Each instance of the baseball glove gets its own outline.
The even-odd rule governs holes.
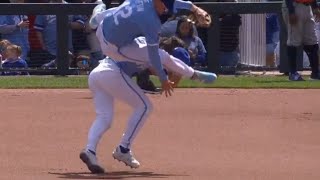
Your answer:
[[[202,27],[208,27],[210,26],[212,22],[211,17],[206,11],[198,7],[197,7],[193,14],[192,13],[189,17],[189,19],[195,22],[197,26]]]

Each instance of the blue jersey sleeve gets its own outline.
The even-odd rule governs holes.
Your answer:
[[[144,35],[146,39],[147,46],[149,59],[152,66],[155,70],[160,80],[161,81],[165,81],[169,79],[164,71],[161,61],[159,53],[159,35],[158,33],[161,25],[160,24],[158,28],[157,25],[151,26],[150,27],[149,23],[143,23],[143,26],[141,27],[144,32]]]
[[[45,29],[46,23],[46,16],[44,15],[37,15],[35,21],[34,25],[34,29],[36,29],[38,31],[43,31]]]

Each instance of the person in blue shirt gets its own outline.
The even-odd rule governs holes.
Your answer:
[[[57,35],[56,26],[57,28],[56,19],[56,15],[38,15],[36,18],[34,27],[38,32],[37,34],[41,43],[43,50],[47,50],[50,54],[56,56],[57,52]],[[84,23],[83,19],[79,16],[69,16],[69,21],[70,23],[68,28],[70,29],[69,33],[68,46],[70,51],[74,50],[73,49],[72,44],[72,39],[71,28],[74,27],[80,29],[84,27]]]
[[[5,52],[6,58],[2,63],[2,68],[13,69],[29,68],[25,60],[21,58],[22,52],[22,48],[19,46],[11,44],[12,45],[7,46]],[[1,75],[6,76],[25,75],[29,75],[28,72],[18,71],[5,71],[1,73]]]
[[[184,15],[180,15],[182,16],[174,16],[170,18],[165,22],[162,24],[160,32],[160,36],[163,37],[171,37],[176,35],[176,33],[178,22],[179,20],[184,18],[188,18],[188,16]],[[197,28],[194,24],[193,26],[193,30],[195,35],[198,36]]]
[[[0,34],[2,35],[2,39],[4,39],[8,40],[12,43],[18,45],[22,48],[22,58],[26,60],[28,53],[30,49],[28,37],[29,29],[29,24],[28,17],[25,15],[3,15],[5,16],[0,16]]]
[[[183,40],[186,45],[191,59],[191,63],[193,66],[197,63],[201,64],[202,66],[206,66],[207,63],[206,58],[206,54],[207,52],[205,48],[201,39],[196,35],[195,36],[193,25],[194,27],[194,22],[193,22],[189,19],[186,17],[179,20],[177,25],[176,32],[176,36]]]
[[[98,162],[96,156],[96,149],[99,141],[104,133],[110,128],[113,118],[114,101],[117,99],[121,100],[133,108],[133,112],[128,121],[127,127],[120,143],[113,152],[113,157],[118,160],[133,168],[138,168],[140,165],[139,161],[133,156],[131,149],[132,143],[152,110],[152,104],[148,98],[139,87],[122,69],[121,61],[135,63],[135,68],[143,69],[151,67],[160,80],[162,89],[166,96],[171,95],[173,90],[173,84],[168,78],[163,68],[186,77],[206,83],[211,83],[218,77],[213,73],[196,71],[178,59],[171,56],[163,50],[159,49],[159,35],[161,24],[159,16],[169,11],[175,13],[180,9],[186,9],[191,11],[200,19],[205,19],[209,16],[205,11],[192,4],[190,1],[174,0],[126,0],[118,7],[107,10],[101,5],[97,6],[90,21],[90,25],[93,29],[97,29],[97,36],[99,40],[102,51],[108,58],[104,59],[90,74],[88,79],[89,87],[93,95],[93,99],[95,106],[96,118],[91,127],[88,134],[88,141],[85,149],[80,154],[80,158],[87,166],[92,173],[103,173],[104,169]]]
[[[56,58],[57,52],[57,26],[56,15],[40,15],[36,16],[34,27],[37,32],[37,35],[39,40],[42,47],[44,60],[43,64],[44,64]],[[85,20],[83,16],[75,15],[70,15],[69,17],[68,15],[69,21],[69,23],[67,28],[69,29],[69,34],[68,45],[69,51],[73,52],[72,39],[72,29],[83,30],[84,30],[85,26],[84,20],[85,22]],[[67,3],[61,0],[57,1],[51,0],[50,3]]]

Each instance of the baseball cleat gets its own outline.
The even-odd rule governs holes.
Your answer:
[[[195,70],[193,77],[190,79],[195,80],[197,80],[203,83],[210,84],[208,83],[212,83],[217,79],[217,75],[214,73],[207,72],[201,71],[199,71]]]
[[[130,151],[126,153],[122,153],[120,149],[120,147],[117,147],[113,152],[113,158],[119,161],[119,162],[123,162],[126,166],[128,166],[132,168],[137,168],[141,165],[140,164],[133,156],[132,152]]]
[[[87,166],[90,171],[94,174],[100,174],[105,172],[104,168],[103,168],[98,164],[96,156],[92,153],[87,150],[83,150],[80,154],[80,158]]]

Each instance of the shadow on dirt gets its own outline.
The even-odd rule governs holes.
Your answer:
[[[93,174],[86,172],[75,172],[57,173],[49,172],[49,174],[55,175],[62,179],[121,179],[119,180],[124,179],[143,179],[162,178],[167,178],[177,176],[188,176],[186,175],[169,174],[165,174],[150,172],[138,172],[122,171],[118,171],[116,172],[110,172],[102,174]]]

